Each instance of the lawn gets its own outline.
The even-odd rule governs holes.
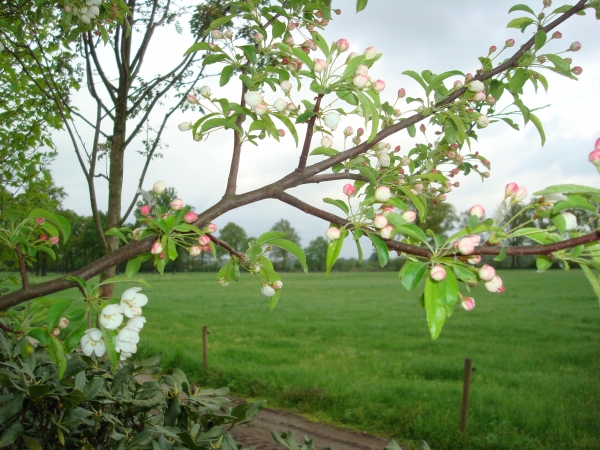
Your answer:
[[[254,279],[248,275],[225,289],[214,282],[214,274],[146,275],[153,288],[144,288],[151,301],[143,311],[149,322],[141,334],[140,353],[146,355],[163,352],[163,366],[179,365],[194,379],[215,386],[227,385],[240,396],[268,399],[269,405],[296,411],[323,422],[330,422],[407,442],[427,441],[433,449],[600,449],[600,308],[581,271],[566,273],[558,270],[541,273],[530,271],[502,272],[507,290],[503,295],[491,294],[479,287],[472,292],[478,304],[472,313],[457,309],[436,341],[430,340],[424,313],[417,304],[418,294],[405,292],[394,273],[335,273],[326,279],[323,274],[284,274],[284,291],[277,307],[271,312]],[[472,357],[474,366],[467,435],[461,436],[458,429],[464,359]],[[209,326],[209,369],[202,370],[201,326]]]

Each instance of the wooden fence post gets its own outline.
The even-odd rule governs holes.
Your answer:
[[[464,364],[464,375],[463,390],[461,411],[460,420],[460,425],[459,425],[461,432],[464,432],[466,429],[468,414],[469,401],[471,381],[472,365],[472,361],[470,358],[466,358]]]
[[[202,350],[203,364],[203,368],[207,368],[208,348],[208,330],[207,326],[203,326],[202,329]]]

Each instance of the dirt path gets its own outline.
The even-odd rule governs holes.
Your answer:
[[[342,430],[326,425],[311,422],[293,413],[263,408],[256,419],[248,425],[234,428],[231,433],[236,440],[246,448],[253,445],[258,450],[285,450],[285,448],[274,441],[271,435],[270,431],[286,432],[291,429],[295,434],[298,444],[302,446],[305,435],[312,439],[315,448],[320,450],[329,445],[335,450],[381,450],[388,444],[385,439],[350,430]]]

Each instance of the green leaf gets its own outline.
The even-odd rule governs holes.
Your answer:
[[[287,234],[286,232],[269,231],[264,233],[256,240],[256,244],[260,246],[270,243],[270,241],[284,238]]]
[[[564,234],[566,230],[566,221],[563,215],[559,214],[557,215],[552,217],[551,219],[552,223],[556,226],[557,230],[562,234]]]
[[[236,15],[238,14],[234,14],[227,16],[223,16],[213,21],[208,28],[204,34],[204,36],[206,36],[214,29],[216,29],[226,24],[231,21],[238,16]]]
[[[509,237],[519,236],[523,236],[543,245],[549,244],[555,242],[549,237],[550,233],[548,231],[537,229],[539,228],[528,227],[524,227],[526,228],[521,228],[511,233],[510,233]]]
[[[48,330],[55,328],[63,313],[71,304],[73,301],[73,299],[59,299],[54,301],[48,312],[47,319]]]
[[[234,67],[231,65],[226,65],[222,70],[219,84],[221,87],[227,85],[230,80],[232,75],[234,71]]]
[[[324,155],[328,157],[331,157],[339,153],[339,151],[332,148],[318,147],[316,148],[310,152],[310,155],[314,156],[319,155]]]
[[[343,242],[346,236],[346,232],[344,229],[339,239],[330,242],[328,248],[327,252],[326,265],[326,277],[330,272],[331,268],[339,256],[343,246]]]
[[[494,261],[502,262],[506,257],[506,249],[505,247],[501,247],[500,254],[493,258]]]
[[[561,185],[557,185],[551,186],[540,191],[535,192],[534,195],[541,195],[557,193],[570,194],[583,194],[600,195],[600,189],[592,188],[592,187],[570,184],[563,184]]]
[[[194,44],[189,48],[186,51],[183,56],[185,56],[191,53],[197,52],[200,51],[209,51],[210,47],[208,43],[206,42],[199,42]]]
[[[558,70],[561,71],[569,72],[570,70],[570,63],[565,60],[565,59],[557,55],[551,54],[546,54],[548,55],[544,55],[547,59],[551,61]]]
[[[509,9],[509,13],[516,11],[524,11],[529,13],[536,17],[536,15],[534,11],[528,6],[523,4],[519,4],[515,5]]]
[[[385,203],[391,205],[403,211],[407,211],[409,209],[408,207],[403,201],[396,197],[392,197]]]
[[[419,261],[407,261],[404,265],[402,269],[401,276],[401,280],[402,284],[408,291],[412,291],[418,286],[422,279],[425,273],[427,268],[427,264]]]
[[[439,287],[439,283],[431,279],[431,277],[427,276],[425,284],[424,299],[428,325],[432,339],[435,340],[438,338],[447,316],[447,311],[440,297]]]
[[[593,290],[600,302],[600,282],[597,275],[587,266],[583,264],[582,263],[581,268],[584,272],[593,289]]]
[[[548,269],[552,266],[553,260],[547,256],[543,255],[541,255],[537,257],[536,262],[536,266],[539,271],[544,271]]]
[[[462,281],[466,283],[477,283],[478,281],[477,275],[470,268],[462,266],[458,264],[453,265],[453,269],[457,277]]]
[[[412,78],[416,81],[422,86],[425,91],[427,91],[428,87],[424,80],[421,77],[417,72],[410,70],[408,70],[401,73]]]
[[[41,251],[49,255],[52,259],[54,262],[56,259],[56,255],[54,251],[50,248],[45,246],[40,246],[36,248],[38,249],[36,250]]]
[[[457,75],[464,76],[464,73],[460,71],[456,70],[451,70],[453,71],[448,71],[434,77],[431,81],[429,85],[426,89],[426,95],[429,96],[430,92],[436,88],[439,84],[449,77]]]
[[[544,132],[542,124],[538,117],[531,113],[530,115],[530,119],[533,123],[536,128],[537,129],[541,139],[541,145],[544,146],[546,139],[545,132]]]
[[[281,113],[276,112],[270,114],[274,116],[277,118],[285,125],[292,135],[295,141],[297,147],[298,145],[298,135],[295,127],[292,122],[286,115]]]
[[[126,266],[125,273],[126,278],[131,278],[138,273],[139,270],[144,259],[140,257],[136,257],[129,260]]]
[[[349,214],[349,210],[348,206],[344,201],[336,199],[329,198],[325,198],[322,200],[326,203],[336,206],[346,213],[347,214]]]
[[[50,338],[50,342],[48,347],[48,351],[51,357],[53,362],[58,365],[59,369],[59,379],[62,379],[66,369],[67,363],[61,341],[52,336]]]
[[[365,9],[367,5],[368,1],[369,0],[357,0],[356,9],[356,11],[357,13]]]
[[[254,84],[252,80],[252,78],[247,75],[243,74],[241,74],[240,73],[239,78],[249,90],[254,90]]]
[[[517,18],[512,20],[507,24],[507,28],[510,28],[521,29],[522,32],[530,25],[534,23],[534,20],[530,18],[526,17],[520,17],[522,18]]]
[[[299,59],[304,63],[306,64],[308,68],[312,71],[314,64],[310,57],[300,48],[299,47],[295,47],[292,49],[292,53]]]
[[[276,305],[277,304],[281,294],[281,290],[276,290],[274,296],[270,297],[270,301],[269,310],[273,310]]]
[[[407,127],[407,131],[410,137],[413,138],[416,136],[416,127],[414,124]]]
[[[304,123],[308,121],[311,117],[315,115],[316,114],[312,111],[306,111],[298,116],[296,119],[296,123]]]
[[[458,299],[458,285],[455,274],[453,272],[450,268],[446,268],[446,277],[440,284],[440,297],[447,307],[451,307],[455,304]],[[447,308],[447,312],[452,310]]]
[[[535,37],[535,49],[536,51],[543,47],[547,40],[547,35],[545,31],[540,29],[536,32]]]
[[[305,255],[301,247],[295,243],[289,240],[283,239],[274,239],[270,241],[269,240],[269,244],[286,250],[294,255],[298,260],[301,264],[305,273],[308,273],[308,268]]]
[[[567,200],[563,200],[556,203],[555,204],[552,210],[552,214],[557,214],[566,209],[573,208],[584,209],[596,213],[596,207],[585,198],[579,195],[567,195]]]
[[[119,237],[119,239],[126,243],[127,243],[127,239],[125,236],[119,229],[115,228],[111,228],[104,233],[106,237],[107,236],[115,236]]]
[[[367,235],[373,243],[378,259],[378,261],[381,267],[385,267],[389,260],[389,251],[386,244],[381,237],[373,233],[368,233]]]
[[[522,88],[529,78],[529,73],[526,69],[522,68],[518,68],[514,73],[511,78],[509,82],[508,87],[509,91],[513,93],[517,93],[521,92]]]
[[[22,425],[19,420],[15,420],[10,426],[6,428],[0,437],[0,448],[7,447],[15,442],[18,437],[22,434],[24,429]],[[40,444],[32,438],[28,438],[34,440],[37,444],[36,450],[43,450]],[[25,441],[27,447],[29,450],[29,446],[27,445],[27,441]]]
[[[0,425],[2,425],[13,417],[15,413],[21,409],[25,395],[18,395],[11,398],[5,399],[0,408]]]
[[[429,246],[427,237],[425,233],[421,229],[415,225],[407,224],[396,228],[397,232],[406,236],[408,236],[425,244]]]

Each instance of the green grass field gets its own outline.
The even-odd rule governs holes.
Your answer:
[[[153,288],[144,290],[151,300],[143,312],[149,321],[141,334],[140,353],[146,355],[163,352],[163,366],[178,365],[192,378],[216,387],[226,385],[241,396],[267,399],[270,406],[295,410],[318,420],[358,429],[406,442],[427,441],[433,449],[600,449],[600,308],[582,272],[503,271],[502,275],[508,290],[502,295],[491,294],[479,287],[473,291],[478,305],[472,313],[456,309],[436,342],[430,339],[424,313],[417,305],[417,294],[404,291],[394,273],[335,273],[326,279],[323,274],[284,274],[284,291],[277,307],[271,312],[255,281],[250,275],[224,289],[214,282],[214,274],[146,275]],[[458,430],[464,359],[470,356],[474,365],[468,433],[462,437]],[[209,326],[209,370],[202,370],[201,326]]]

